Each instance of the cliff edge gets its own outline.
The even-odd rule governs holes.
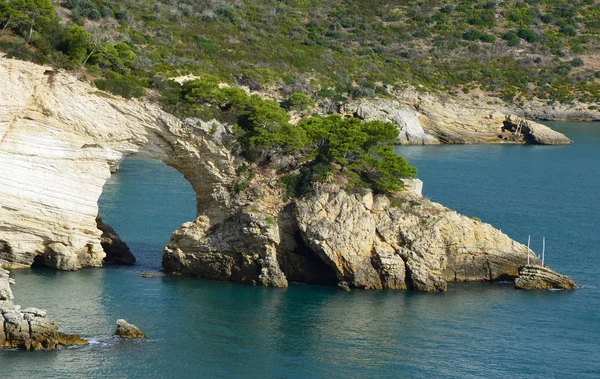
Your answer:
[[[207,123],[197,119],[180,120],[148,102],[122,99],[100,91],[71,75],[26,62],[0,58],[0,88],[7,89],[0,96],[0,264],[6,268],[29,267],[34,263],[63,270],[102,265],[106,255],[97,221],[99,196],[107,179],[124,158],[133,154],[159,160],[181,172],[194,188],[197,198],[197,217],[174,232],[163,256],[163,267],[167,272],[284,288],[291,281],[328,284],[340,283],[359,288],[409,288],[426,291],[445,290],[449,281],[491,280],[518,276],[518,268],[526,263],[526,248],[491,226],[460,215],[420,196],[420,182],[409,182],[410,189],[393,198],[368,192],[350,193],[330,182],[315,186],[311,195],[298,199],[289,199],[277,181],[286,162],[275,162],[269,167],[251,166],[252,175],[243,176],[237,168],[248,163],[237,155],[231,127],[215,122]],[[531,123],[520,127],[520,133],[535,134],[536,126]],[[235,185],[241,181],[246,184],[242,190]],[[419,117],[412,114],[406,123]]]

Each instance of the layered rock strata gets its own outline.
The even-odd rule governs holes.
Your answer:
[[[29,267],[33,262],[64,270],[101,265],[106,255],[102,242],[102,231],[96,220],[98,212],[97,200],[107,179],[125,157],[134,154],[160,160],[180,171],[191,184],[197,194],[197,217],[175,232],[163,255],[163,266],[166,272],[285,288],[290,281],[327,284],[346,283],[349,287],[370,288],[410,288],[427,291],[444,290],[449,281],[490,280],[517,275],[526,258],[526,248],[489,225],[467,218],[422,198],[419,193],[422,184],[411,182],[408,190],[393,199],[365,192],[361,195],[346,192],[332,184],[316,187],[313,195],[298,201],[287,200],[284,191],[277,183],[284,161],[274,162],[270,168],[253,167],[253,176],[245,176],[235,170],[244,162],[234,154],[231,129],[216,122],[205,123],[195,119],[179,120],[151,103],[118,98],[100,91],[72,76],[29,63],[0,58],[0,88],[7,88],[0,98],[0,264],[7,268]],[[420,135],[415,125],[423,119],[411,111],[398,111],[393,116],[397,121],[406,117],[407,128],[402,138],[410,139]],[[428,119],[449,114],[454,118],[459,111],[438,106],[435,111],[418,111]],[[245,182],[245,190],[236,190],[235,183]],[[472,135],[487,135],[485,127]]]
[[[558,273],[546,266],[538,265],[526,265],[519,268],[519,275],[515,282],[515,288],[530,290],[541,289],[575,289],[577,286],[574,281],[567,277]]]
[[[0,347],[18,348],[28,350],[54,349],[62,347],[87,344],[87,341],[76,335],[68,335],[58,332],[58,326],[47,318],[47,312],[34,308],[21,309],[21,307],[13,304],[13,296],[10,287],[11,281],[6,270],[0,269]]]
[[[33,262],[63,270],[74,270],[84,267],[101,266],[105,255],[96,219],[98,212],[97,202],[106,181],[125,156],[135,154],[161,160],[179,170],[195,189],[199,211],[210,216],[214,223],[225,213],[221,208],[227,201],[226,187],[235,168],[230,152],[223,145],[222,136],[227,134],[221,125],[211,136],[206,132],[213,127],[194,120],[184,122],[164,112],[157,105],[136,101],[129,101],[101,92],[71,75],[53,71],[47,67],[0,57],[0,214],[0,264],[6,268],[30,267]]]
[[[570,140],[565,136],[541,124],[492,109],[471,106],[448,99],[443,100],[439,97],[408,91],[398,96],[397,100],[381,99],[361,100],[344,104],[339,111],[343,114],[356,116],[368,121],[377,120],[392,122],[399,128],[398,144],[438,144],[493,143],[504,142],[538,144],[558,144],[565,145],[570,144]]]
[[[518,277],[518,268],[527,262],[527,248],[488,224],[461,215],[422,197],[419,192],[423,184],[412,183],[407,190],[394,200],[365,190],[362,195],[349,193],[334,185],[317,186],[313,195],[289,204],[275,200],[283,197],[274,190],[266,189],[251,201],[251,210],[243,209],[220,225],[209,229],[207,219],[200,219],[182,226],[174,235],[167,247],[163,259],[163,267],[170,272],[263,285],[285,286],[290,275],[302,282],[311,282],[311,275],[317,271],[332,284],[337,282],[356,288],[379,289],[413,289],[423,291],[444,291],[451,281],[482,281]],[[297,255],[303,256],[295,266],[284,264]]]

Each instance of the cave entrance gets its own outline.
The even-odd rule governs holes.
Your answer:
[[[136,259],[136,265],[153,270],[160,269],[163,249],[173,233],[181,224],[195,219],[197,207],[196,195],[191,185],[180,172],[158,160],[131,156],[124,160],[117,171],[113,173],[104,186],[102,194],[98,202],[100,216],[105,224],[110,225],[128,246]]]

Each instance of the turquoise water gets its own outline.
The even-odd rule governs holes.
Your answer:
[[[65,332],[78,333],[92,340],[91,346],[50,352],[0,352],[0,378],[124,377],[322,378],[343,377],[353,378],[444,377],[479,378],[596,378],[600,376],[600,298],[599,281],[600,211],[600,124],[555,125],[576,142],[568,147],[493,145],[403,147],[398,150],[419,167],[427,196],[468,215],[483,218],[524,243],[531,233],[535,249],[540,249],[542,235],[547,238],[547,263],[572,277],[582,286],[578,291],[516,292],[510,284],[469,283],[451,285],[447,293],[426,294],[396,291],[365,291],[339,292],[333,288],[295,284],[286,289],[261,288],[189,278],[169,277],[147,279],[137,276],[141,272],[159,272],[162,247],[177,226],[194,218],[195,201],[193,191],[178,173],[159,163],[135,159],[128,160],[106,186],[101,202],[101,214],[129,244],[139,261],[135,267],[111,267],[68,273],[40,270],[15,271],[14,293],[21,305],[45,307]],[[148,341],[120,341],[110,337],[118,317],[136,324],[151,337]]]

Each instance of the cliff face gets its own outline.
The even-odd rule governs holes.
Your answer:
[[[252,177],[240,178],[235,170],[241,164],[231,152],[231,131],[221,125],[214,131],[213,125],[193,120],[180,121],[150,103],[123,100],[101,92],[72,76],[29,63],[0,58],[0,88],[9,90],[0,94],[0,264],[7,268],[28,267],[35,262],[63,270],[102,265],[104,256],[102,233],[97,224],[97,201],[110,174],[127,155],[136,154],[160,160],[180,171],[197,193],[197,217],[174,232],[163,256],[163,268],[169,272],[269,286],[285,287],[291,281],[330,284],[342,282],[350,286],[366,288],[412,288],[425,291],[444,290],[448,281],[491,280],[504,276],[516,276],[526,259],[525,248],[489,225],[461,216],[420,196],[421,183],[415,182],[393,203],[386,197],[365,192],[361,195],[350,194],[332,185],[319,186],[313,195],[298,201],[287,200],[283,190],[276,182],[276,168],[268,168]],[[408,139],[418,134],[415,126],[421,118],[415,111],[398,110],[392,117],[403,122],[411,129],[400,135]],[[236,193],[233,185],[237,180],[245,180],[248,188]],[[535,127],[528,123],[520,128],[530,134]]]
[[[444,291],[449,281],[481,281],[517,276],[519,267],[527,262],[527,249],[490,225],[466,217],[421,197],[418,188],[406,191],[392,204],[388,197],[382,195],[374,196],[369,190],[361,194],[350,194],[333,185],[323,185],[316,188],[313,195],[290,203],[271,201],[282,197],[276,190],[265,190],[249,202],[249,206],[214,228],[207,228],[208,221],[203,217],[185,225],[175,233],[166,250],[162,264],[168,271],[205,277],[246,282],[263,285],[286,286],[288,276],[303,282],[314,282],[313,274],[320,271],[322,280],[343,282],[352,287],[374,289],[412,289],[424,291]],[[538,258],[531,257],[535,264]]]
[[[48,266],[68,270],[91,266],[100,266],[105,255],[100,240],[101,232],[95,223],[98,210],[97,201],[113,168],[129,154],[137,154],[161,160],[182,172],[198,193],[198,207],[215,220],[219,219],[221,203],[210,200],[226,185],[235,166],[229,153],[216,137],[206,138],[208,134],[196,125],[186,125],[153,105],[136,101],[127,101],[102,93],[72,76],[53,72],[48,68],[25,62],[0,58],[0,192],[0,264],[8,268],[29,267],[35,260]]]
[[[347,103],[340,108],[341,113],[360,117],[368,121],[373,120],[380,120],[392,122],[399,128],[398,144],[434,144],[445,143],[449,144],[509,142],[518,143],[561,145],[570,144],[570,140],[565,136],[541,124],[497,111],[490,108],[470,105],[465,103],[408,90],[401,93],[396,100],[381,99],[365,100]]]

